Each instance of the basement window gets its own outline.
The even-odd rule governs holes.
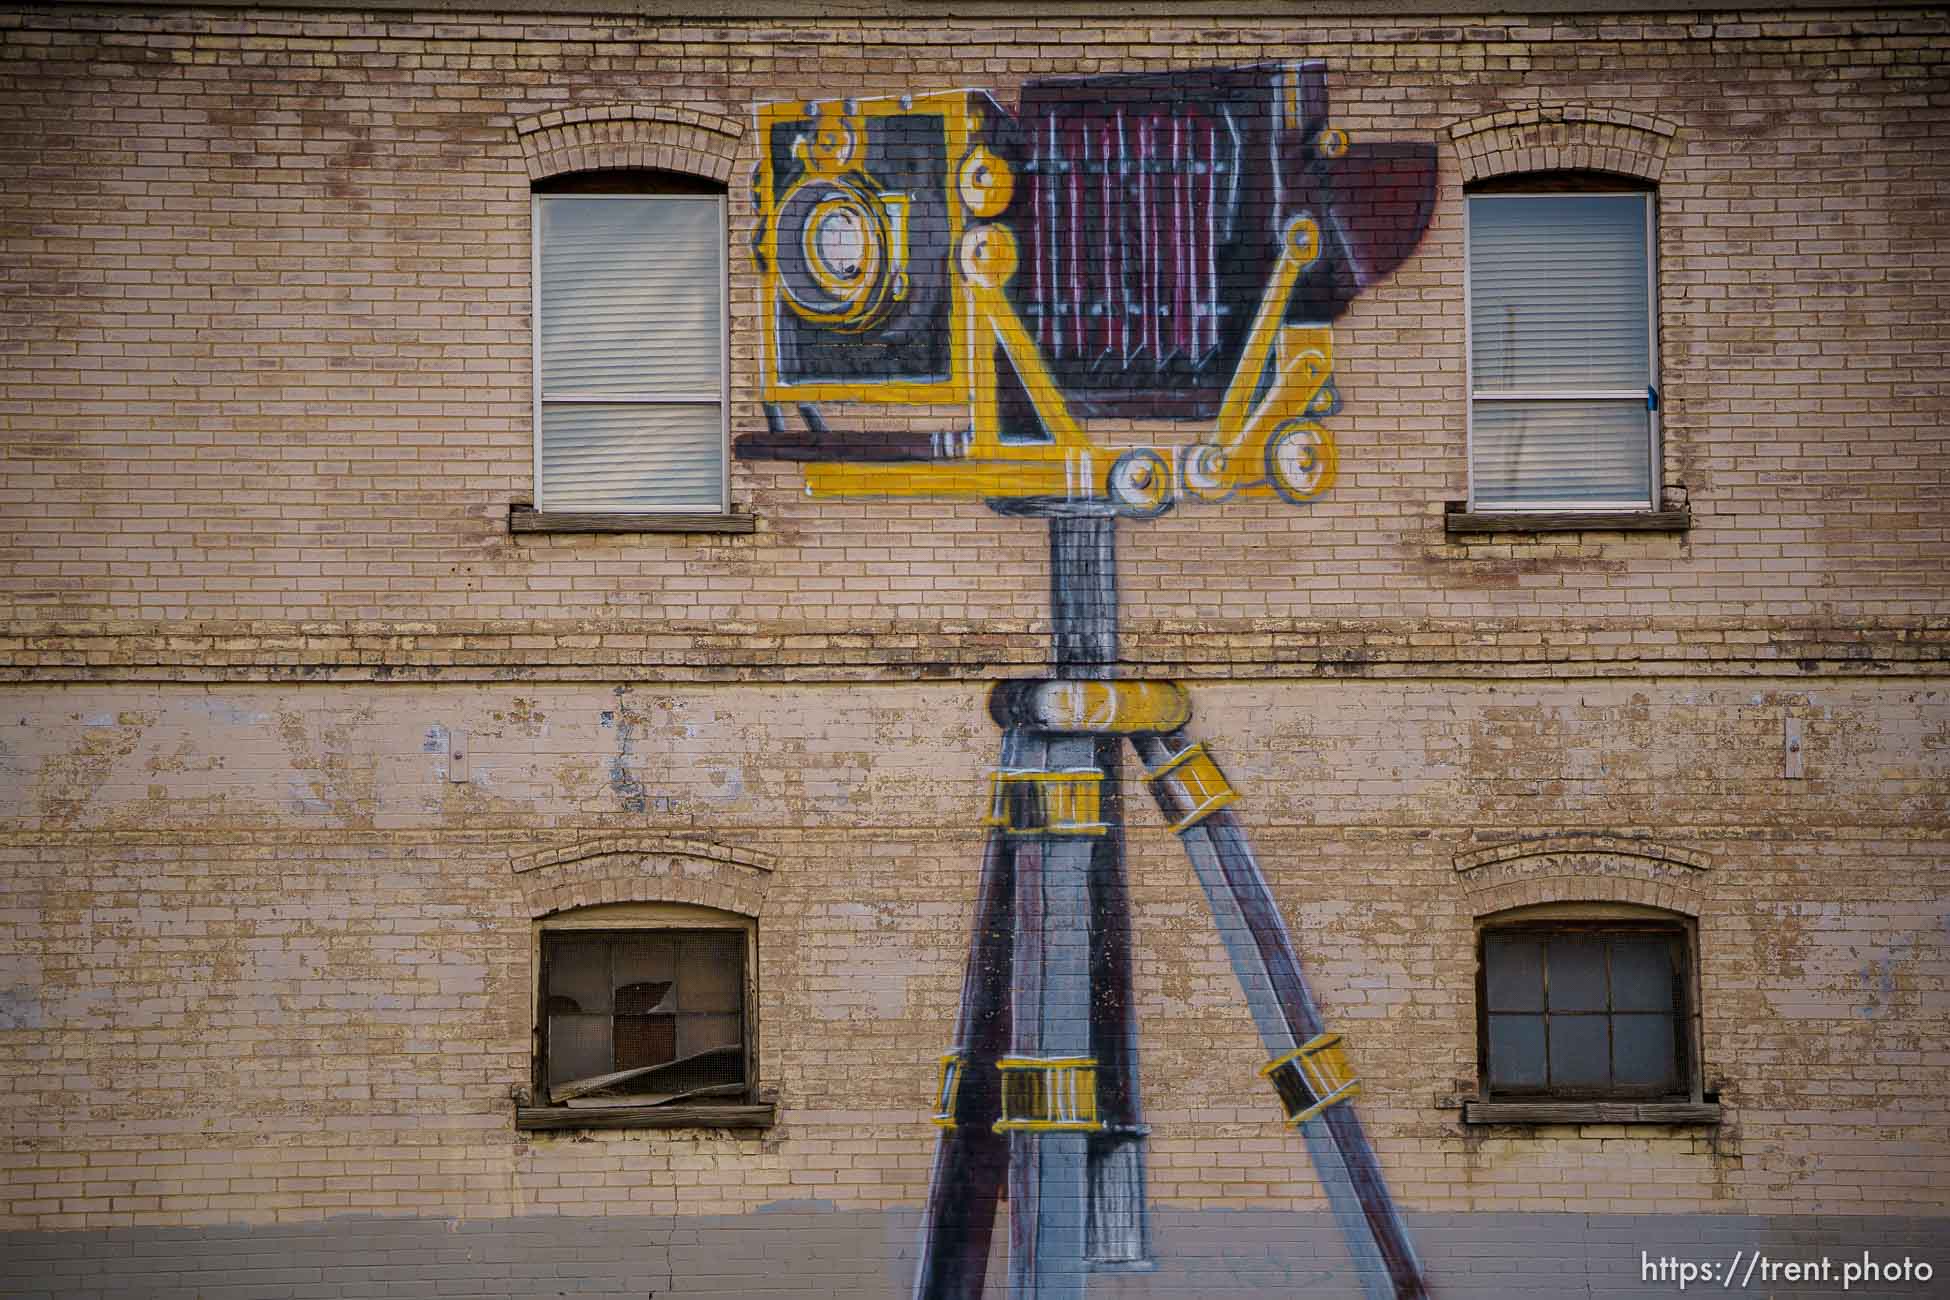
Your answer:
[[[519,1109],[517,1119],[523,1128],[760,1126],[771,1121],[771,1107],[757,1102],[751,972],[756,933],[749,919],[688,906],[618,904],[581,909],[543,921],[538,937],[533,1104]],[[673,923],[621,926],[628,921]]]
[[[1556,905],[1561,915],[1486,925],[1480,930],[1478,1007],[1480,1099],[1467,1107],[1470,1122],[1616,1121],[1697,1122],[1718,1119],[1718,1109],[1701,1092],[1692,929],[1680,920],[1561,916],[1567,905]]]
[[[1490,930],[1482,936],[1484,1056],[1486,1083],[1492,1097],[1682,1099],[1689,1073],[1685,1015],[1683,935],[1669,930],[1557,926]]]

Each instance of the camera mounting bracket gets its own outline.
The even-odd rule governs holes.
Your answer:
[[[1304,215],[1287,224],[1274,274],[1266,286],[1216,420],[1195,443],[1174,448],[1140,447],[1123,450],[1095,441],[1077,419],[1005,290],[1019,266],[1015,238],[1005,226],[981,223],[963,233],[957,265],[970,354],[972,435],[935,440],[942,454],[927,462],[813,462],[806,466],[807,492],[815,496],[861,495],[1098,503],[1109,512],[1142,519],[1162,514],[1183,497],[1210,504],[1237,497],[1277,497],[1299,505],[1329,489],[1338,466],[1334,440],[1318,419],[1333,411],[1331,328],[1325,325],[1288,325],[1283,319],[1294,285],[1320,254],[1320,228]],[[1012,382],[1025,394],[1045,438],[1036,442],[1005,432],[1003,385]]]

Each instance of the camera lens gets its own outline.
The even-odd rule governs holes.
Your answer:
[[[859,279],[868,249],[868,236],[864,214],[856,207],[841,200],[832,200],[816,209],[808,227],[809,263],[823,281],[850,285]]]
[[[880,319],[894,300],[901,273],[895,211],[866,177],[857,174],[809,178],[793,188],[781,201],[777,219],[777,255],[779,280],[792,310],[808,321],[840,329],[864,331]]]

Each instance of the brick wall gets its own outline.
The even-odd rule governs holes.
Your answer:
[[[711,158],[698,139],[740,131],[731,189],[734,251],[751,232],[752,107],[763,100],[985,86],[1007,102],[1027,77],[1315,56],[1327,60],[1335,118],[1356,138],[1436,141],[1441,172],[1436,219],[1411,264],[1361,299],[1337,330],[1342,481],[1306,511],[1268,504],[1176,513],[1127,538],[1127,620],[1333,616],[1647,618],[1730,615],[1921,617],[1935,610],[1942,524],[1925,506],[1940,479],[1941,152],[1936,146],[1942,20],[1928,11],[1794,16],[1764,23],[1718,15],[1536,21],[1515,17],[1306,25],[1144,22],[1130,27],[786,22],[749,27],[596,20],[429,21],[415,16],[62,13],[28,7],[4,19],[9,187],[5,199],[12,361],[6,390],[9,595],[23,618],[374,619],[637,617],[777,623],[1037,617],[1040,530],[966,504],[807,501],[793,466],[737,464],[732,493],[762,520],[751,538],[511,538],[507,505],[531,498],[528,165],[518,126],[567,111],[622,106],[698,118],[653,135],[678,157]],[[1442,503],[1464,495],[1461,182],[1551,122],[1456,131],[1535,104],[1629,116],[1669,128],[1658,199],[1666,485],[1689,498],[1697,526],[1687,537],[1444,540]],[[763,429],[754,394],[756,275],[741,256],[733,264],[734,432]]]
[[[1551,1259],[1540,1223],[1575,1247],[1594,1294],[1639,1289],[1631,1215],[1689,1215],[1695,1242],[1765,1224],[1803,1244],[1946,1244],[1946,685],[1944,663],[1945,16],[1937,10],[1400,19],[674,20],[23,6],[0,15],[0,599],[0,1086],[9,1104],[0,1215],[19,1251],[9,1290],[70,1294],[111,1258],[152,1258],[184,1293],[423,1292],[444,1275],[332,1272],[360,1241],[528,1292],[475,1222],[521,1219],[535,1258],[624,1295],[904,1290],[928,1176],[935,1069],[955,1019],[994,740],[983,692],[1044,662],[1048,597],[1042,526],[969,503],[808,499],[797,466],[734,462],[731,495],[759,521],[753,535],[511,535],[509,505],[531,500],[529,183],[578,157],[686,164],[730,180],[733,432],[759,432],[750,172],[756,102],[985,86],[1004,102],[1037,76],[1324,58],[1338,121],[1357,139],[1434,142],[1438,201],[1421,249],[1336,325],[1340,483],[1318,502],[1184,510],[1119,531],[1127,670],[1188,681],[1325,1008],[1361,1066],[1364,1118],[1443,1293],[1512,1286],[1508,1258]],[[1666,495],[1691,509],[1689,533],[1445,534],[1444,505],[1465,495],[1462,185],[1507,167],[1606,162],[1656,178]],[[1189,868],[1134,785],[1130,805],[1136,988],[1154,1196],[1171,1263],[1141,1295],[1240,1294],[1346,1282],[1345,1263],[1307,1253],[1328,1204],[1256,1072],[1263,1057]],[[509,1090],[528,1083],[533,920],[561,906],[639,897],[698,903],[758,917],[760,1081],[780,1102],[771,1130],[517,1134]],[[1705,1079],[1726,1106],[1721,1125],[1465,1126],[1455,1105],[1476,1072],[1474,919],[1556,897],[1642,902],[1698,919]],[[283,1241],[303,1257],[288,1277],[221,1263],[236,1240]],[[1787,720],[1805,736],[1805,775],[1784,775]],[[369,1216],[455,1227],[446,1246]],[[472,743],[466,781],[446,769],[452,734]]]
[[[809,1195],[857,1209],[915,1205],[925,1189],[932,1076],[954,1020],[991,743],[974,689],[731,686],[597,687],[542,683],[507,693],[473,687],[65,687],[8,711],[14,769],[33,775],[7,804],[5,916],[18,1142],[9,1206],[22,1226],[82,1228],[354,1213],[732,1213]],[[1940,999],[1943,757],[1940,685],[1750,682],[1351,682],[1212,685],[1201,692],[1199,721],[1233,776],[1330,1020],[1358,1045],[1367,1115],[1401,1194],[1416,1209],[1913,1214],[1936,1208],[1946,1153]],[[529,919],[564,907],[635,896],[701,903],[759,918],[761,1071],[783,1118],[763,1139],[630,1133],[520,1139],[509,1129],[509,1089],[528,1083]],[[1444,1100],[1475,1073],[1474,916],[1565,896],[1645,902],[1699,917],[1706,1073],[1732,1116],[1716,1131],[1605,1127],[1537,1133],[1464,1129]],[[1260,1051],[1191,873],[1153,810],[1132,806],[1136,971],[1156,1196],[1187,1208],[1321,1208],[1303,1148],[1283,1138],[1256,1072]],[[627,764],[667,832],[628,829],[606,771],[634,717],[640,754]],[[1808,777],[1782,777],[1782,718],[1806,718]],[[470,736],[470,782],[449,781],[444,731]],[[1514,835],[1544,836],[1554,859],[1485,852]]]

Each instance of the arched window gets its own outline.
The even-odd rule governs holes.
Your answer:
[[[577,907],[541,918],[535,928],[533,1104],[518,1111],[519,1127],[531,1129],[692,1126],[761,1127],[771,1120],[771,1107],[759,1105],[755,1011],[756,925],[751,918],[710,907],[670,902],[620,902]]]
[[[1553,902],[1507,909],[1478,918],[1479,1103],[1470,1106],[1472,1120],[1522,1119],[1701,1120],[1718,1114],[1703,1095],[1699,1063],[1696,928],[1692,918],[1652,906],[1614,902]]]
[[[538,513],[723,514],[728,508],[727,456],[726,207],[723,183],[682,173],[640,169],[574,171],[534,182],[535,509]]]
[[[1658,509],[1660,479],[1654,186],[1638,177],[1592,172],[1544,172],[1493,177],[1476,182],[1467,191],[1469,506],[1470,511],[1642,512]]]

